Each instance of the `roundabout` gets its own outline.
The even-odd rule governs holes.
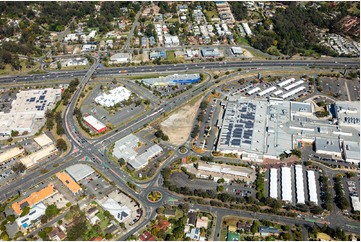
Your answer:
[[[161,192],[159,191],[150,191],[152,192],[148,193],[147,198],[148,201],[152,203],[156,203],[162,200],[163,196]]]
[[[188,153],[189,149],[185,146],[181,146],[180,148],[179,146],[178,153],[182,155],[183,155]]]

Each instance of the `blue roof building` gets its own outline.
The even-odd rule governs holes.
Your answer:
[[[149,44],[152,46],[156,44],[155,39],[152,35],[150,38],[149,36]]]

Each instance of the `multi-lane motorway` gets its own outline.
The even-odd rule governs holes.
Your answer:
[[[316,67],[345,68],[355,68],[359,67],[359,62],[341,59],[337,61],[328,61],[330,60],[323,61],[283,60],[253,61],[222,62],[206,62],[187,64],[161,65],[132,66],[128,67],[112,68],[107,68],[97,69],[95,73],[98,76],[108,76],[118,74],[121,70],[125,75],[129,74],[146,73],[157,73],[169,71],[178,71],[201,70],[223,69],[246,68],[269,68],[284,67],[285,69],[289,67],[300,67],[311,68]],[[55,71],[42,74],[27,75],[12,77],[4,77],[0,78],[0,83],[23,82],[53,80],[57,80],[67,78],[83,77],[87,72],[87,70],[80,70],[78,71]]]
[[[165,112],[167,112],[179,106],[205,90],[209,91],[216,82],[210,80],[209,75],[206,81],[199,84],[199,88],[185,92],[181,94],[168,103],[162,103],[154,110],[145,113],[130,124],[124,126],[97,139],[89,140],[85,143],[81,143],[74,134],[76,126],[74,118],[72,114],[77,100],[84,86],[90,79],[94,73],[98,76],[108,76],[119,74],[119,71],[127,71],[127,74],[150,73],[158,73],[164,71],[208,70],[217,69],[252,68],[276,68],[303,67],[308,68],[313,67],[330,67],[334,68],[355,67],[359,67],[359,62],[343,60],[341,61],[298,61],[293,60],[281,61],[264,61],[222,62],[207,62],[195,64],[185,64],[154,66],[143,66],[101,69],[97,69],[98,65],[98,60],[86,71],[50,72],[46,74],[41,74],[28,76],[6,77],[0,78],[0,83],[41,81],[46,80],[54,80],[78,77],[82,77],[79,87],[75,93],[64,114],[64,123],[67,136],[71,142],[70,153],[65,156],[53,161],[46,166],[50,171],[43,175],[38,171],[30,172],[21,179],[1,188],[0,192],[5,194],[4,198],[14,194],[20,189],[26,189],[51,176],[57,172],[73,164],[78,163],[80,158],[86,156],[90,158],[89,163],[96,167],[99,171],[103,173],[119,187],[127,193],[134,197],[141,203],[144,210],[145,219],[120,239],[124,240],[131,234],[147,224],[156,215],[155,208],[160,205],[151,203],[146,199],[147,193],[153,189],[160,190],[164,196],[163,201],[165,201],[170,197],[182,200],[181,196],[173,194],[159,186],[158,182],[161,177],[159,174],[149,181],[146,188],[139,193],[133,191],[125,183],[133,179],[127,173],[119,169],[117,165],[108,159],[100,149],[108,146],[117,140],[139,129],[149,122],[158,118]],[[220,208],[209,208],[211,212],[217,213],[218,216],[229,215],[240,215],[253,218],[254,214],[244,211],[227,210]],[[339,226],[349,231],[356,232],[356,230],[345,226],[346,223],[356,224],[339,218],[342,223],[331,222],[332,227]],[[273,219],[290,223],[306,224],[299,219],[279,217]],[[161,168],[167,166],[167,164],[180,156],[176,153],[173,157],[163,164]],[[51,169],[53,163],[59,163],[58,167]],[[208,209],[208,208],[197,205],[196,207],[202,209]],[[260,215],[256,217],[265,217],[269,218],[269,215]],[[220,81],[226,77],[217,80]]]

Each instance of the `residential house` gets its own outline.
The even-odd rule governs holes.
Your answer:
[[[54,227],[52,231],[49,234],[49,238],[53,241],[62,241],[66,236],[65,232],[59,227]]]
[[[198,213],[193,212],[189,212],[188,215],[188,225],[190,226],[194,226],[194,227],[196,226],[197,214]]]
[[[238,221],[236,226],[237,228],[237,230],[244,232],[244,233],[249,232],[252,225],[252,224],[248,222],[244,222]]]
[[[270,235],[274,235],[278,236],[279,234],[279,230],[277,228],[264,226],[260,226],[259,228],[259,232],[261,236],[265,236],[265,237]]]
[[[208,221],[209,221],[208,217],[204,216],[201,216],[203,217],[197,219],[196,226],[198,228],[202,228],[202,227],[206,229],[208,228]]]
[[[141,234],[138,238],[142,241],[156,241],[156,238],[148,231],[144,231],[143,234]]]
[[[163,220],[158,221],[160,222],[153,227],[156,228],[163,231],[169,230],[167,229],[170,227],[171,223],[167,221],[162,219]]]
[[[102,237],[98,236],[99,237],[94,237],[89,240],[90,241],[101,241],[104,239]]]
[[[200,239],[200,229],[198,228],[192,228],[190,232],[186,233],[186,237],[188,237],[192,240],[194,240],[199,241]]]
[[[228,231],[231,232],[236,232],[237,231],[237,227],[233,225],[229,225],[228,227]]]
[[[141,39],[141,45],[142,47],[146,47],[147,45],[147,39],[144,35]]]
[[[166,218],[173,216],[177,215],[176,214],[176,210],[174,209],[165,209],[163,213],[165,217],[168,217]]]

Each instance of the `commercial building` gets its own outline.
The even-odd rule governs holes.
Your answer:
[[[62,67],[66,67],[79,66],[88,65],[89,63],[88,59],[86,58],[78,57],[80,58],[77,58],[65,59],[61,61],[61,65]]]
[[[9,149],[4,151],[4,152],[0,154],[0,164],[4,163],[4,162],[8,161],[13,158],[17,157],[24,153],[24,149],[17,147],[16,147]]]
[[[97,46],[98,45],[92,44],[84,44],[82,47],[81,53],[82,52],[86,52],[96,50]]]
[[[351,201],[353,210],[356,211],[360,211],[360,201],[359,197],[353,196],[351,196]]]
[[[311,170],[308,170],[307,172],[308,186],[309,196],[309,200],[317,205],[318,205],[318,199],[317,194],[316,181],[315,172]]]
[[[336,139],[327,139],[316,137],[315,140],[314,145],[316,153],[321,154],[329,155],[337,157],[341,157],[341,154],[340,141]]]
[[[344,126],[355,127],[359,127],[360,125],[360,102],[358,101],[351,102],[347,101],[339,101],[334,105],[333,105],[336,112],[336,118],[339,125]]]
[[[345,141],[343,143],[343,148],[345,156],[345,161],[350,163],[359,164],[360,162],[360,144],[359,142]],[[0,160],[1,162],[1,158]]]
[[[200,81],[200,75],[198,74],[173,74],[175,75],[171,75],[163,77],[154,78],[142,79],[141,82],[148,86],[166,86],[170,85],[187,84],[191,84],[196,83]]]
[[[77,194],[83,189],[65,172],[58,172],[57,174],[56,172],[56,176],[73,194]]]
[[[49,183],[48,186],[36,192],[34,192],[26,198],[18,202],[14,202],[12,205],[12,209],[14,210],[17,215],[19,215],[22,213],[22,209],[25,207],[29,207],[31,208],[35,205],[41,202],[47,198],[57,193],[57,190],[55,190],[54,185],[51,183]]]
[[[111,107],[121,102],[129,99],[131,95],[131,91],[130,91],[122,86],[116,88],[106,92],[104,92],[98,96],[96,97],[94,101],[99,104],[106,107]]]
[[[240,55],[244,54],[243,49],[240,47],[231,47],[231,50],[234,55]]]
[[[207,47],[202,49],[201,48],[201,53],[204,58],[215,58],[220,57],[220,52],[218,48],[215,48]]]
[[[159,145],[155,144],[154,145],[148,148],[145,152],[140,155],[139,155],[133,159],[128,160],[128,164],[132,166],[133,168],[137,170],[142,168],[146,166],[147,165],[149,160],[162,153],[163,150]]]
[[[22,229],[26,229],[41,218],[45,213],[46,209],[46,206],[41,202],[40,202],[30,209],[29,214],[26,215],[18,218],[16,221],[17,225]]]
[[[270,183],[269,187],[270,191],[269,193],[271,198],[278,199],[278,169],[274,168],[271,168],[270,171]]]
[[[138,146],[139,138],[132,134],[131,134],[115,142],[113,151],[113,155],[118,159],[122,158],[130,165],[137,170],[142,168],[147,165],[149,160],[156,156],[160,154],[164,150],[160,146],[156,144],[148,148],[140,154],[135,150]]]
[[[304,184],[303,175],[303,169],[302,165],[295,165],[295,171],[296,189],[296,203],[301,204],[305,204]]]
[[[117,202],[111,198],[108,198],[108,199],[101,203],[99,203],[102,207],[105,210],[110,212],[118,222],[123,222],[127,220],[130,216],[130,209],[124,205],[122,206]]]
[[[43,160],[56,153],[57,152],[57,148],[52,144],[37,151],[27,156],[20,159],[20,162],[22,163],[27,167],[25,168],[29,168],[35,165],[39,162]]]
[[[132,55],[128,53],[117,53],[113,55],[110,58],[110,62],[113,63],[127,63],[131,61],[132,59]]]
[[[44,133],[34,138],[34,141],[41,147],[43,147],[53,144],[53,142],[51,138],[49,137]]]
[[[281,170],[281,184],[282,196],[282,200],[285,201],[292,203],[292,183],[291,172],[291,168],[289,167],[282,167]]]
[[[66,170],[65,171],[77,182],[87,177],[95,172],[94,169],[87,165],[81,164],[77,164],[66,168]]]
[[[94,117],[91,115],[90,115],[83,117],[83,118],[87,125],[91,127],[94,130],[99,133],[104,132],[106,130],[106,126]]]
[[[235,176],[240,177],[248,177],[253,171],[250,169],[237,169],[230,166],[224,165],[218,165],[208,164],[203,162],[198,164],[198,170],[222,174],[226,174]]]
[[[45,119],[45,114],[46,110],[53,108],[56,102],[60,99],[61,93],[61,89],[45,88],[47,89],[41,89],[21,91],[16,94],[16,99],[12,101],[11,108],[9,113],[0,112],[0,135],[11,135],[12,130],[20,132],[20,134],[25,131],[31,133],[36,126],[41,126],[38,122],[42,123]]]

